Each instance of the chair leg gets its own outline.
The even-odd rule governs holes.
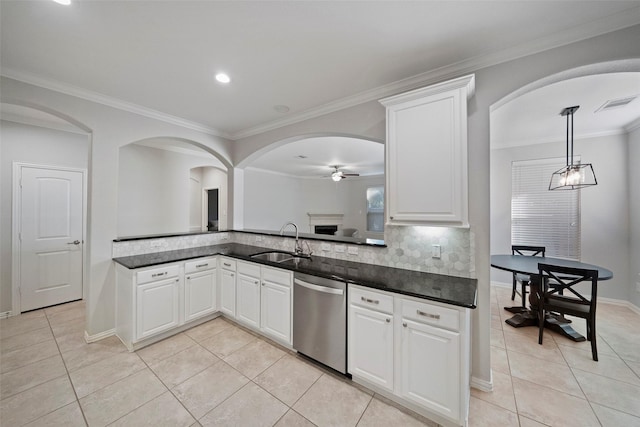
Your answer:
[[[514,279],[512,287],[512,291],[511,300],[513,301],[515,298],[516,292],[516,288],[517,284],[515,280]]]
[[[590,337],[592,353],[592,357],[594,361],[598,361],[598,358],[596,342],[595,317],[587,321],[590,323],[589,329],[590,331]]]
[[[522,306],[525,307],[527,306],[526,301],[526,297],[527,293],[526,289],[527,283],[523,281],[522,284],[521,290],[522,300]]]
[[[544,322],[545,316],[545,311],[540,301],[539,303],[538,317],[539,331],[539,344],[542,345],[543,341]]]

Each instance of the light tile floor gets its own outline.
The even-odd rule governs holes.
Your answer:
[[[435,424],[408,411],[402,411],[384,399],[222,318],[213,320],[133,353],[129,353],[115,336],[89,345],[84,342],[84,303],[76,302],[0,320],[0,425],[5,426],[136,426],[140,425],[169,426],[229,425],[240,426],[422,426]],[[575,343],[551,332],[545,333],[543,346],[537,345],[537,328],[514,329],[503,322],[512,315],[501,308],[512,305],[509,289],[492,288],[491,349],[494,391],[489,393],[472,390],[469,426],[640,426],[640,315],[626,308],[607,304],[599,304],[598,325],[599,362],[592,362],[588,343]],[[583,320],[574,322],[577,331],[584,332]]]
[[[537,327],[513,328],[504,322],[513,315],[503,307],[517,305],[518,295],[515,304],[510,298],[512,289],[493,287],[491,291],[491,357],[494,391],[487,393],[472,389],[470,409],[470,424],[474,426],[517,426],[526,427],[541,426],[584,427],[588,426],[621,427],[640,426],[640,315],[626,307],[599,302],[597,310],[597,341],[599,361],[593,362],[589,341],[577,343],[545,329],[542,345],[538,345],[538,331]],[[572,327],[584,335],[586,329],[585,320],[574,318]]]

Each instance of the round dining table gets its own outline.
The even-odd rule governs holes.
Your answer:
[[[614,275],[611,271],[603,267],[577,261],[559,258],[516,255],[491,255],[491,266],[501,270],[528,275],[530,279],[530,289],[529,302],[532,308],[522,307],[505,307],[505,309],[516,314],[505,322],[513,327],[538,326],[537,305],[538,291],[541,281],[538,268],[539,263],[575,268],[598,270],[598,281],[611,279]],[[549,314],[545,318],[545,327],[565,336],[574,341],[584,341],[585,337],[574,330],[570,325],[571,321],[560,315]]]

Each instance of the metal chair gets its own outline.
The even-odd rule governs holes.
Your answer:
[[[587,328],[587,340],[591,341],[592,357],[594,361],[598,361],[596,339],[596,311],[598,270],[593,270],[558,266],[539,263],[538,268],[542,284],[538,304],[539,336],[539,345],[543,342],[544,320],[547,312],[555,312],[585,319]],[[586,297],[573,287],[580,283],[590,283],[590,298]],[[550,286],[548,278],[554,281],[553,287]],[[560,291],[567,291],[565,295],[561,295]]]
[[[526,308],[526,295],[527,293],[526,288],[530,283],[530,276],[518,273],[513,273],[512,295],[510,300],[514,300],[516,293],[520,294],[522,298],[522,306]],[[512,255],[537,256],[545,257],[546,248],[542,246],[512,245]],[[516,286],[519,284],[521,285],[521,290],[519,293]]]

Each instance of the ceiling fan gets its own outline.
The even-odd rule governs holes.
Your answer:
[[[332,172],[330,176],[332,180],[338,182],[345,178],[349,177],[350,176],[359,176],[359,174],[355,173],[345,173],[339,170],[339,166],[335,165],[334,166],[330,166],[330,167],[336,169]]]

